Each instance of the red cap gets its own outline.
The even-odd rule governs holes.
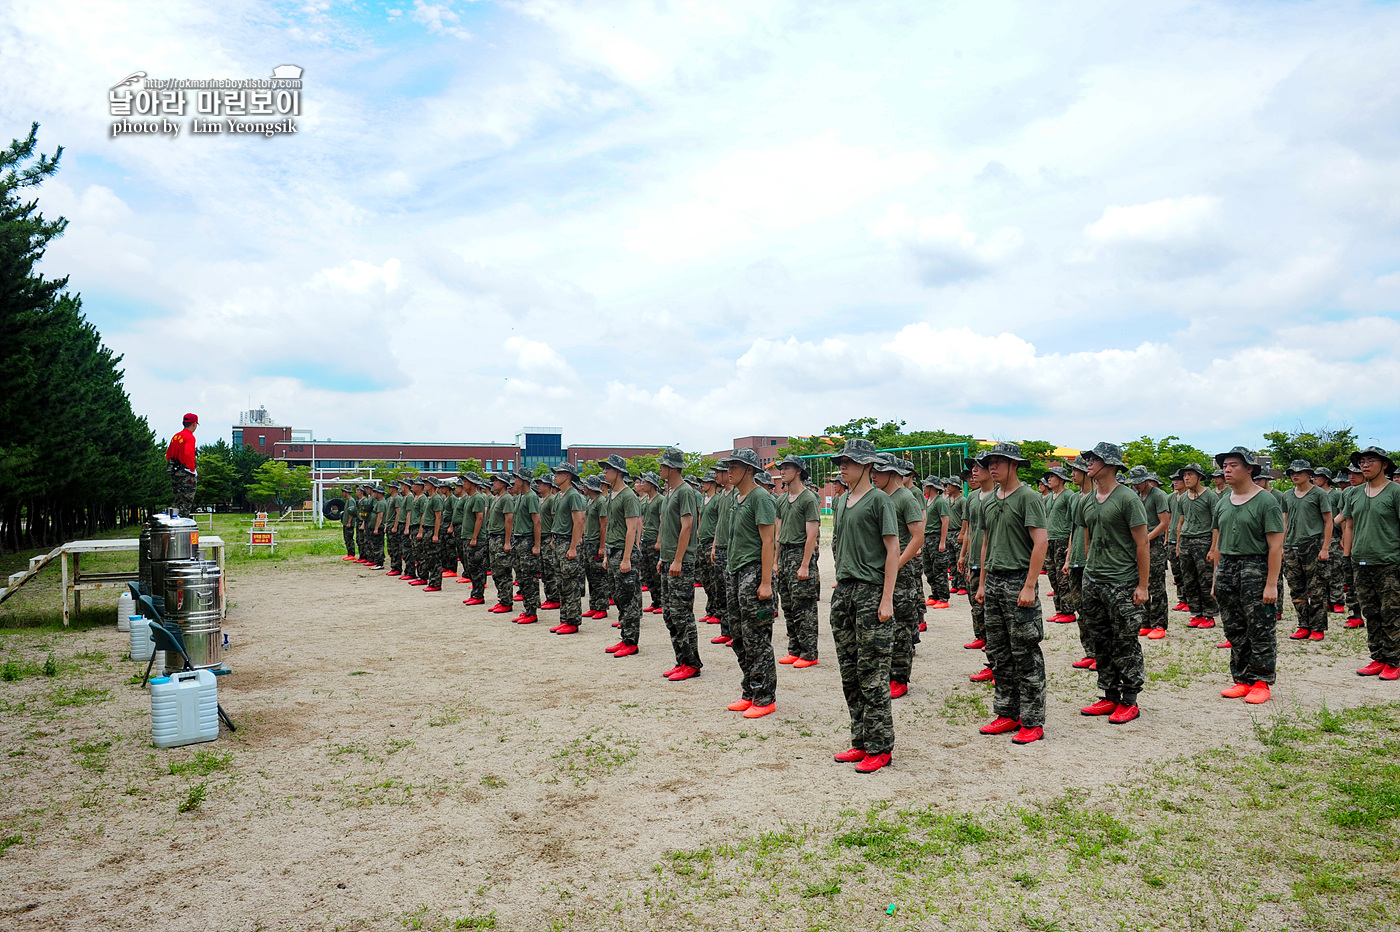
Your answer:
[[[197,415],[193,413],[186,413],[183,418],[183,423],[192,423],[198,424],[199,422]]]

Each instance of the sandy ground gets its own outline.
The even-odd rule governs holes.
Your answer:
[[[213,744],[164,752],[149,746],[147,694],[123,682],[133,669],[116,628],[66,636],[58,649],[108,658],[78,681],[112,689],[111,700],[35,718],[13,704],[0,722],[0,742],[10,754],[0,819],[24,839],[0,859],[0,928],[147,928],[157,919],[167,929],[394,927],[421,905],[456,916],[496,912],[502,928],[542,928],[567,905],[588,914],[638,894],[653,863],[668,853],[789,823],[817,823],[878,800],[971,808],[1119,782],[1144,763],[1252,740],[1251,707],[1220,699],[1227,652],[1214,650],[1220,631],[1196,632],[1176,613],[1168,640],[1144,644],[1154,678],[1142,699],[1143,718],[1123,728],[1079,716],[1078,707],[1096,698],[1091,674],[1069,668],[1080,655],[1075,626],[1048,625],[1045,649],[1050,679],[1048,740],[1025,748],[975,733],[990,714],[990,688],[967,682],[981,656],[960,646],[972,636],[965,598],[930,616],[908,697],[896,702],[896,764],[870,777],[830,761],[846,745],[847,721],[823,598],[820,665],[804,670],[779,667],[778,713],[752,722],[724,709],[738,694],[738,671],[730,649],[708,643],[719,627],[701,626],[703,676],[678,684],[659,678],[674,663],[660,615],[644,615],[641,654],[618,661],[603,651],[618,634],[607,621],[588,621],[578,636],[550,635],[552,620],[526,627],[462,604],[467,585],[427,594],[353,564],[328,559],[239,569],[230,582],[231,675],[220,680],[220,699],[241,727]],[[1364,634],[1335,629],[1324,644],[1281,643],[1281,674],[1273,705],[1348,704],[1394,698],[1394,686],[1353,675],[1364,658]],[[232,754],[229,768],[201,776],[168,772],[201,750]],[[84,768],[74,746],[115,738],[104,772]],[[41,707],[45,686],[38,678],[0,685],[0,694]],[[209,797],[195,812],[176,810],[198,781],[208,781]]]

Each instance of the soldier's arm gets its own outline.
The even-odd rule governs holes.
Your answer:
[[[1149,537],[1145,525],[1131,528],[1135,546],[1138,571],[1138,581],[1133,596],[1134,605],[1141,605],[1146,603],[1148,599],[1148,585],[1150,566],[1150,556]]]
[[[599,548],[598,552],[600,557],[605,555],[608,519],[606,514],[599,514]]]
[[[769,600],[772,596],[772,586],[771,582],[774,568],[774,559],[775,525],[760,525],[758,526],[761,542],[761,557],[759,583],[756,594],[757,598],[761,600]]]
[[[567,553],[568,559],[574,559],[577,553],[577,549],[581,540],[585,519],[585,511],[572,511],[572,530],[570,544]]]
[[[504,517],[504,545],[503,549],[507,552],[511,550],[513,525],[513,513],[507,512]]]
[[[946,552],[947,546],[947,534],[951,517],[947,515],[943,515],[940,520],[939,544],[938,549],[939,552]]]
[[[475,521],[470,539],[470,545],[476,546],[478,535],[484,520],[484,513],[478,512],[475,517]]]
[[[532,529],[535,553],[539,552],[541,536],[541,515],[537,512],[531,515],[532,523]]]
[[[683,557],[687,551],[693,524],[693,515],[686,514],[681,517],[681,527],[679,532],[675,557],[673,564],[674,575],[679,575]]]
[[[1026,579],[1021,593],[1018,599],[1018,606],[1024,608],[1036,603],[1035,588],[1040,571],[1043,565],[1048,544],[1048,534],[1046,528],[1028,528],[1033,547]]]
[[[1324,527],[1323,538],[1319,555],[1319,559],[1324,561],[1327,560],[1327,556],[1333,536],[1333,522],[1330,520],[1323,520]],[[1330,512],[1324,513],[1326,518],[1330,519]]]
[[[1149,542],[1165,534],[1170,523],[1170,512],[1161,512],[1158,514],[1159,522],[1146,537]]]
[[[804,580],[810,578],[810,562],[819,542],[820,520],[812,520],[805,523],[806,537],[802,560],[798,572],[798,578]]]
[[[1284,534],[1280,532],[1268,532],[1266,538],[1269,547],[1267,576],[1262,601],[1268,605],[1276,604],[1278,599],[1278,589],[1277,585],[1282,562],[1282,555]]]
[[[901,568],[914,558],[920,551],[924,542],[923,520],[908,522],[906,526],[910,533],[909,542],[899,556],[898,566]]]

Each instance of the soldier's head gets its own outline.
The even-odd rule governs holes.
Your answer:
[[[193,432],[198,429],[199,423],[197,415],[193,413],[187,413],[183,416],[182,423],[184,428]]]

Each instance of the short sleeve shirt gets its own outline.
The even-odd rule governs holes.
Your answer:
[[[837,582],[861,582],[883,586],[885,581],[886,548],[883,538],[898,535],[896,511],[890,497],[880,490],[872,488],[853,504],[849,504],[849,493],[844,493],[836,500],[834,520],[837,531],[833,544]]]
[[[904,487],[899,487],[889,496],[896,512],[897,533],[901,550],[907,547],[912,536],[909,525],[921,523],[925,518],[924,509],[910,490]]]
[[[1132,532],[1134,528],[1154,525],[1141,498],[1128,487],[1118,484],[1102,502],[1098,501],[1096,493],[1090,492],[1084,505],[1085,525],[1089,532],[1089,545],[1085,573],[1097,580],[1115,584],[1136,583],[1138,578],[1137,554],[1136,545]]]
[[[504,534],[505,526],[505,515],[513,509],[513,496],[507,493],[499,495],[493,496],[488,513],[487,530],[489,535],[499,535]]]
[[[633,489],[625,488],[610,497],[606,506],[607,529],[606,545],[611,548],[622,548],[626,541],[627,519],[641,517],[641,503]]]
[[[1287,519],[1287,528],[1285,534],[1285,546],[1297,546],[1321,537],[1327,522],[1331,520],[1331,498],[1318,486],[1309,486],[1305,494],[1300,498],[1293,489],[1286,491],[1283,496],[1282,506]]]
[[[1150,531],[1158,525],[1159,515],[1165,512],[1169,515],[1168,524],[1170,528],[1170,516],[1171,506],[1166,493],[1154,486],[1141,500],[1147,517],[1147,526]]]
[[[586,510],[583,532],[583,539],[594,541],[600,540],[601,534],[601,517],[605,500],[604,496],[600,495],[589,500]]]
[[[1280,533],[1284,531],[1282,509],[1274,496],[1262,489],[1244,503],[1238,505],[1232,501],[1230,492],[1218,497],[1215,511],[1214,526],[1219,531],[1218,550],[1224,556],[1266,556],[1268,551],[1267,533]]]
[[[718,496],[713,494],[707,502],[702,500],[698,533],[698,540],[703,544],[708,544],[716,538],[716,526],[718,515]]]
[[[1189,494],[1183,494],[1179,500],[1184,521],[1180,532],[1182,536],[1196,536],[1209,535],[1213,527],[1215,507],[1219,497],[1212,489],[1201,489],[1197,497],[1193,500]]]
[[[735,490],[727,490],[716,495],[712,503],[716,506],[716,514],[715,537],[718,546],[727,548],[729,537],[729,521],[735,499]]]
[[[804,488],[795,499],[790,500],[786,492],[778,498],[782,510],[781,514],[782,524],[779,540],[779,545],[805,545],[807,538],[807,522],[820,521],[820,513],[816,495],[810,488]]]
[[[533,538],[534,532],[532,516],[540,513],[540,503],[539,496],[532,490],[514,496],[512,508],[513,515],[512,532],[512,537],[528,537]],[[545,533],[545,528],[542,521],[541,528],[541,534]]]
[[[999,497],[999,490],[994,490],[984,501],[984,517],[988,539],[988,552],[987,569],[991,572],[1006,572],[1028,569],[1033,548],[1029,528],[1046,528],[1046,518],[1040,496],[1027,485],[1022,484],[1004,498]]]
[[[727,569],[732,573],[762,559],[762,543],[759,528],[764,525],[773,525],[776,521],[776,505],[773,495],[761,486],[756,486],[741,501],[736,497],[730,517],[730,535],[727,556]]]
[[[694,561],[698,548],[698,537],[696,533],[695,520],[699,513],[700,495],[687,483],[681,482],[676,489],[667,491],[662,499],[659,538],[661,560],[669,563],[673,561],[678,548],[683,516],[689,515],[692,519],[692,527],[686,550],[682,558],[683,562]]]
[[[587,512],[589,504],[582,494],[575,488],[571,488],[566,492],[560,492],[550,497],[554,507],[554,511],[551,529],[551,534],[572,540],[574,512]]]
[[[642,538],[649,540],[654,540],[658,538],[660,523],[660,517],[663,500],[662,495],[658,494],[651,497],[643,506]]]
[[[1047,535],[1049,540],[1069,540],[1072,528],[1073,492],[1066,489],[1057,494],[1052,494],[1047,503]]]
[[[950,517],[950,534],[952,525],[950,503],[946,497],[941,495],[935,495],[928,501],[925,511],[925,527],[926,547],[931,544],[936,550],[939,535],[942,527],[942,517]]]
[[[1355,487],[1348,499],[1344,516],[1352,521],[1351,558],[1354,564],[1367,565],[1389,565],[1400,564],[1400,485],[1389,481],[1374,497],[1366,496],[1366,486]]]
[[[995,493],[985,492],[979,488],[972,491],[967,499],[966,520],[969,529],[968,538],[968,566],[974,568],[981,568],[981,553],[985,536],[985,498]]]

